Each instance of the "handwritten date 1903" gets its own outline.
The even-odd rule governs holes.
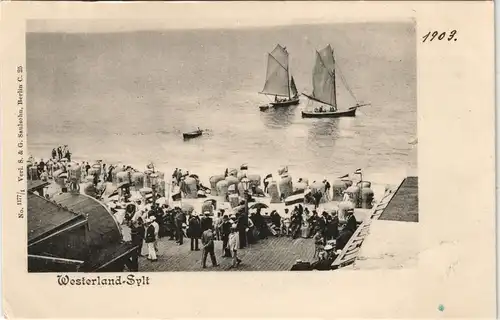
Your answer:
[[[422,42],[430,42],[434,40],[445,41],[457,41],[457,30],[453,30],[448,33],[446,32],[430,31],[422,37]]]

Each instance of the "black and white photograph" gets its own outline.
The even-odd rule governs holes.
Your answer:
[[[27,271],[35,273],[47,272],[294,271],[326,271],[415,268],[418,263],[419,239],[417,104],[417,38],[415,21],[296,24],[273,26],[193,29],[182,28],[143,27],[138,21],[116,20],[30,20],[26,22],[26,60],[27,194]]]

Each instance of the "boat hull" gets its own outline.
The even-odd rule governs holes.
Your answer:
[[[270,104],[271,106],[276,108],[279,107],[285,107],[293,105],[295,105],[299,104],[300,100],[300,98],[298,97],[288,100],[279,102],[271,102]]]
[[[302,118],[329,118],[350,117],[355,117],[356,113],[357,107],[352,107],[346,110],[331,112],[312,112],[302,111]]]
[[[259,107],[260,111],[265,111],[267,110],[272,106],[268,105],[262,105],[260,106]]]
[[[200,131],[195,132],[183,133],[183,136],[184,140],[192,139],[200,136],[204,133]]]

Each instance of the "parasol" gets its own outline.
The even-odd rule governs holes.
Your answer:
[[[122,182],[116,186],[118,187],[116,188],[126,188],[131,186],[130,183],[131,182]]]
[[[162,205],[166,204],[167,200],[165,197],[162,197],[158,199],[157,198],[156,202],[158,205]]]
[[[62,173],[56,178],[68,178],[68,174],[66,173]]]
[[[251,209],[265,209],[269,208],[269,206],[263,203],[259,202],[258,202],[254,204],[249,207]]]
[[[238,206],[237,206],[233,208],[233,212],[238,213],[236,212],[244,211],[245,207],[245,205],[240,205]]]

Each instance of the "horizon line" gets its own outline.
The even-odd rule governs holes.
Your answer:
[[[259,25],[250,25],[237,23],[231,26],[213,26],[200,24],[199,26],[180,26],[162,21],[156,26],[141,26],[117,25],[116,20],[104,19],[78,19],[78,21],[66,19],[32,20],[27,21],[26,33],[40,33],[47,34],[52,33],[79,34],[83,33],[90,34],[133,33],[146,32],[164,32],[181,31],[204,30],[210,31],[219,30],[233,31],[240,30],[263,29],[279,28],[308,27],[327,25],[360,24],[358,25],[383,24],[411,24],[415,25],[415,21],[408,18],[403,18],[394,20],[366,21],[318,21],[308,22],[304,21],[275,23]],[[136,20],[124,19],[123,22],[137,22],[143,20]],[[109,25],[110,20],[115,24]],[[99,21],[102,25],[96,25]],[[150,22],[152,20],[145,20]],[[102,23],[107,24],[103,26]]]

